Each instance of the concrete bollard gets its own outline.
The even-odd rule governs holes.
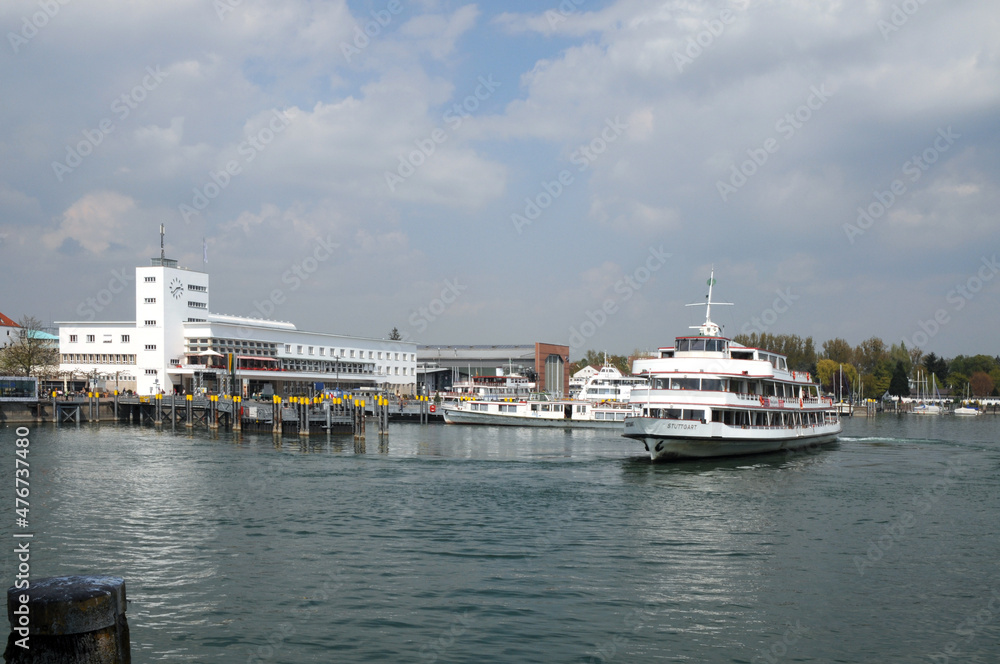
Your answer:
[[[126,616],[126,597],[124,580],[120,577],[106,576],[68,576],[33,580],[29,589],[8,588],[8,615],[12,630],[3,656],[9,664],[131,664],[129,634]],[[28,631],[26,639],[21,617],[27,607]]]

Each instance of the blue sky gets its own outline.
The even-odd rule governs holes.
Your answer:
[[[51,2],[13,0],[0,6],[0,81],[0,253],[7,275],[0,312],[69,321],[121,271],[158,254],[158,224],[166,224],[168,255],[201,270],[203,237],[208,244],[213,310],[234,314],[265,313],[307,329],[382,337],[394,326],[422,343],[564,343],[622,353],[664,345],[699,319],[684,303],[702,300],[708,272],[715,265],[718,299],[736,303],[715,313],[726,332],[763,331],[860,342],[873,335],[943,354],[1000,353],[998,143],[1000,124],[1000,15],[992,2],[733,0],[726,2],[509,2],[492,5],[428,0],[353,2],[222,0]],[[102,319],[131,320],[135,310],[131,295],[116,295],[100,311]],[[317,242],[336,243],[332,258],[315,262]]]

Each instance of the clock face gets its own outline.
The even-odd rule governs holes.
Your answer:
[[[169,288],[171,294],[173,295],[175,299],[179,299],[183,293],[183,284],[178,278],[174,278],[170,283]]]

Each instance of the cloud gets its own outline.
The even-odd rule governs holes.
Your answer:
[[[63,213],[61,222],[56,230],[44,234],[42,238],[44,245],[50,249],[56,249],[68,242],[74,242],[91,253],[99,253],[107,251],[112,245],[120,241],[123,229],[128,225],[129,218],[135,209],[135,202],[132,198],[110,191],[104,191],[88,194],[74,203]]]

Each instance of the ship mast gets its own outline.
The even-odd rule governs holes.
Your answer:
[[[710,314],[711,306],[714,304],[718,306],[732,306],[734,303],[716,302],[712,302],[712,288],[716,282],[714,278],[714,265],[710,274],[710,279],[706,282],[709,288],[705,303],[695,303],[685,305],[687,306],[706,306],[706,318],[705,323],[699,326],[690,326],[691,329],[698,329],[702,336],[721,336],[721,327],[710,320]]]

